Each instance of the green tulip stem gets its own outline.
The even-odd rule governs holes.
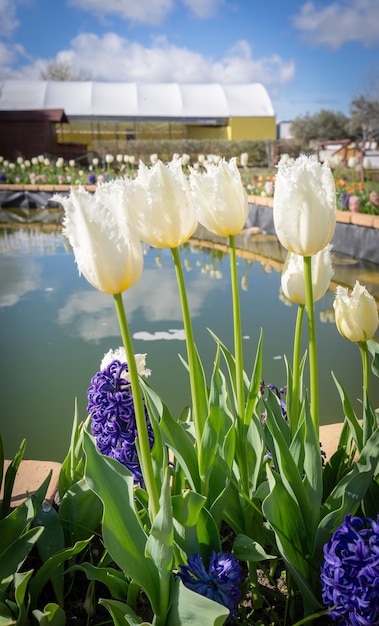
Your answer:
[[[151,515],[151,521],[154,520],[159,510],[159,497],[154,475],[145,413],[137,368],[135,359],[133,346],[121,294],[115,294],[114,298],[123,344],[125,349],[132,390],[133,399],[139,442],[139,459],[144,480],[149,499],[149,503]]]
[[[370,376],[369,353],[367,344],[366,340],[358,343],[361,355],[362,362],[363,376],[363,396],[362,400],[363,412],[363,423],[365,424],[366,419],[367,403],[367,399],[370,393]]]
[[[316,342],[316,333],[312,281],[312,256],[304,257],[304,275],[305,281],[306,307],[308,322],[309,367],[310,369],[310,409],[315,431],[317,438],[319,435],[319,400],[318,377],[317,347]]]
[[[245,402],[244,393],[243,362],[243,353],[242,342],[241,323],[240,302],[239,293],[235,239],[235,235],[230,235],[229,239],[230,253],[230,260],[231,282],[232,291],[233,313],[234,344],[236,368],[236,382],[237,402],[238,414],[241,421],[244,421]]]
[[[301,343],[302,327],[304,315],[304,305],[300,304],[298,307],[296,322],[294,341],[293,360],[292,383],[292,399],[290,417],[291,434],[293,439],[297,429],[299,418],[300,392],[300,371],[301,349]]]
[[[191,394],[193,406],[193,419],[196,435],[196,440],[200,443],[203,430],[203,424],[199,401],[199,397],[197,389],[195,371],[196,363],[195,346],[187,296],[184,279],[182,265],[178,246],[175,248],[171,248],[175,269],[179,292],[181,303],[182,311],[186,340],[188,364],[189,369],[190,385]]]
[[[234,235],[229,235],[229,249],[231,280],[233,312],[234,345],[236,373],[235,371],[236,387],[237,415],[237,427],[239,446],[239,466],[241,474],[241,481],[243,490],[247,494],[249,489],[248,470],[246,442],[245,417],[244,377],[242,340],[240,304],[235,239]]]

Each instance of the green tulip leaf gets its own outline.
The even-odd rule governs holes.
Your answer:
[[[112,618],[114,626],[152,626],[149,623],[141,620],[128,605],[119,601],[111,599],[105,599],[101,598],[99,601],[99,604],[106,607],[110,614]]]
[[[171,608],[167,618],[165,626],[187,626],[189,623],[192,626],[222,626],[229,615],[229,610],[224,606],[186,588],[180,580],[174,582],[174,588],[171,594]]]
[[[70,543],[73,544],[77,541],[88,539],[97,529],[101,523],[102,515],[102,504],[100,499],[90,488],[85,479],[82,479],[71,485],[63,496],[59,510],[59,515],[62,525],[70,538]]]
[[[156,613],[160,603],[159,580],[158,571],[153,561],[145,557],[145,552],[147,536],[141,524],[135,508],[134,493],[134,483],[132,475],[123,465],[114,459],[103,455],[97,450],[92,436],[85,430],[83,445],[87,457],[86,470],[86,479],[91,489],[95,492],[102,502],[104,507],[103,514],[102,529],[105,546],[113,559],[125,573],[133,579],[144,589]]]
[[[371,366],[372,371],[378,378],[379,376],[379,342],[378,340],[374,338],[367,341],[367,346],[373,358]]]
[[[36,527],[25,532],[17,539],[13,541],[0,555],[0,593],[6,589],[9,583],[9,577],[19,570],[21,566],[40,537],[43,532],[43,527]]]
[[[236,558],[243,561],[247,561],[257,563],[269,559],[273,559],[278,558],[274,555],[267,554],[263,547],[256,541],[245,535],[241,534],[236,536],[233,545],[233,553]]]
[[[78,542],[72,547],[63,549],[53,555],[44,563],[42,565],[35,574],[30,584],[29,589],[32,607],[36,607],[39,594],[48,582],[50,580],[54,577],[55,572],[60,570],[60,566],[66,561],[79,554],[85,549],[89,542],[89,538],[88,540]]]
[[[58,552],[64,550],[65,546],[63,530],[59,516],[55,510],[48,502],[44,502],[37,513],[34,523],[44,527],[44,532],[39,540],[37,545],[38,553],[43,563],[45,563],[51,557]],[[64,600],[64,569],[62,563],[51,573],[51,581],[57,601],[62,607]]]
[[[37,621],[40,626],[66,626],[66,616],[64,610],[58,605],[54,603],[49,603],[45,606],[43,611],[37,610],[37,609],[33,611],[33,615]]]
[[[26,440],[23,439],[17,452],[7,469],[5,474],[4,483],[3,482],[4,456],[3,447],[1,442],[2,459],[0,459],[1,465],[0,487],[3,483],[3,494],[2,501],[0,501],[0,520],[7,516],[11,511],[11,498],[15,479],[26,448]]]
[[[149,410],[157,412],[156,420],[159,421],[162,435],[167,446],[173,451],[184,471],[192,489],[198,492],[200,491],[200,482],[196,451],[193,442],[185,430],[182,424],[175,421],[167,407],[157,396],[144,380],[142,384]],[[150,404],[149,399],[152,401]]]
[[[107,587],[112,597],[118,600],[122,601],[126,599],[128,594],[129,584],[124,574],[113,567],[98,567],[87,562],[75,565],[67,569],[67,573],[74,571],[83,571],[89,581],[96,581]]]

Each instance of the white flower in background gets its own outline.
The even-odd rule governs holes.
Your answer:
[[[172,157],[173,162],[174,161],[179,159],[180,158],[180,154],[178,153],[174,153]]]
[[[206,164],[206,172],[201,173],[191,168],[191,173],[189,179],[199,221],[204,226],[211,232],[220,236],[228,236],[238,234],[245,225],[249,209],[247,195],[243,186],[235,157],[228,162],[223,159],[217,164]]]
[[[153,166],[154,165],[158,162],[158,155],[155,153],[151,154],[150,155],[150,162]]]
[[[130,155],[129,158],[129,163],[132,165],[134,165],[136,161],[136,159],[135,155]]]
[[[99,159],[96,157],[95,156],[92,160],[92,163],[94,167],[97,167],[99,163]]]
[[[272,180],[269,180],[265,182],[265,193],[268,195],[272,196],[274,192],[274,184]]]
[[[283,153],[280,158],[280,161],[282,164],[291,165],[294,163],[294,159],[287,153]]]
[[[118,163],[122,163],[123,161],[123,155],[121,154],[117,154],[116,156],[116,160]]]
[[[304,273],[304,257],[288,251],[283,267],[281,277],[281,285],[284,295],[289,299],[298,304],[306,304],[305,284]],[[331,254],[331,246],[329,245],[314,255],[313,254],[311,262],[312,268],[312,277],[313,299],[315,303],[322,298],[328,290],[333,273]]]
[[[110,349],[104,356],[101,362],[100,367],[100,371],[104,370],[112,361],[117,360],[121,363],[127,363],[126,353],[124,347],[120,347],[114,350]],[[146,354],[134,354],[135,358],[137,369],[139,375],[147,377],[151,375],[151,370],[146,368]],[[128,372],[123,372],[122,377],[126,380],[130,380],[130,376]]]
[[[335,299],[333,303],[337,328],[341,335],[353,342],[358,342],[367,341],[373,338],[378,327],[378,310],[374,299],[364,286],[361,285],[357,280],[350,295],[348,289],[341,286],[337,286]]]
[[[50,159],[48,158],[44,158],[43,164],[46,166],[49,166],[50,164]]]
[[[241,167],[246,167],[248,166],[248,162],[249,156],[247,152],[242,152],[240,156],[240,163]]]
[[[64,160],[63,157],[59,157],[56,162],[56,167],[58,168],[62,168],[64,164]]]
[[[106,154],[105,157],[105,161],[107,164],[111,164],[114,160],[114,156],[111,154]]]
[[[205,160],[205,155],[203,154],[199,154],[198,157],[198,162],[200,165],[204,164]]]
[[[291,164],[280,161],[276,177],[273,210],[274,223],[277,236],[281,244],[289,251],[304,256],[312,256],[325,247],[331,240],[334,233],[336,221],[336,197],[333,173],[328,165],[319,163],[315,157],[302,155]]]
[[[359,162],[359,161],[358,157],[353,156],[348,159],[348,167],[352,169],[356,168],[358,166]]]
[[[20,165],[23,163],[23,157],[19,156],[18,158],[17,156],[17,164]]]
[[[183,153],[181,157],[182,165],[183,166],[187,166],[190,161],[190,155],[186,154],[188,153]]]
[[[370,158],[366,156],[363,160],[363,168],[366,169],[372,169],[372,162]]]
[[[42,164],[43,163],[45,158],[44,155],[40,154],[37,158],[38,162]]]

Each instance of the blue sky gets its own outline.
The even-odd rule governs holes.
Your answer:
[[[106,81],[263,83],[271,98],[278,122],[292,119],[297,116],[316,113],[322,109],[340,111],[348,115],[351,100],[379,83],[379,0],[52,0],[0,0],[0,79],[39,79],[41,70],[51,61],[62,61],[82,70],[88,79]]]

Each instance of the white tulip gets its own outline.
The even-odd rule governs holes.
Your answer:
[[[100,291],[113,295],[121,293],[136,283],[140,278],[143,267],[143,255],[141,243],[135,231],[127,220],[126,200],[126,192],[121,193],[117,186],[108,186],[106,194],[97,191],[93,194],[88,193],[82,186],[77,189],[71,188],[69,197],[54,196],[53,199],[63,205],[65,212],[63,224],[64,228],[64,233],[68,238],[73,249],[79,272],[84,275],[88,282]]]
[[[135,200],[133,204],[132,215],[142,241],[154,247],[163,248],[176,248],[189,239],[193,234],[198,224],[197,217],[187,178],[184,176],[180,158],[165,165],[159,161],[149,169],[140,161],[137,178],[131,182],[135,183]]]
[[[237,234],[242,230],[246,222],[249,209],[247,195],[243,186],[235,157],[228,162],[222,159],[216,164],[206,164],[206,172],[202,173],[191,168],[190,183],[192,194],[194,199],[199,221],[210,232],[220,236],[228,236]]]
[[[302,155],[291,164],[280,161],[275,183],[273,214],[275,228],[277,236],[281,244],[289,251],[304,256],[312,256],[325,247],[331,240],[334,233],[336,221],[336,197],[333,173],[328,165],[319,163],[315,157]]]
[[[372,295],[357,280],[350,295],[347,288],[341,286],[337,286],[335,299],[333,303],[337,328],[341,335],[353,342],[358,342],[367,341],[373,338],[378,327],[378,313],[375,301]]]
[[[282,270],[281,282],[282,291],[287,298],[298,304],[306,305],[306,300],[304,270],[304,257],[288,251]],[[333,273],[331,254],[331,246],[329,245],[322,250],[312,256],[311,264],[312,272],[312,280],[313,298],[314,302],[320,300],[328,290]]]

